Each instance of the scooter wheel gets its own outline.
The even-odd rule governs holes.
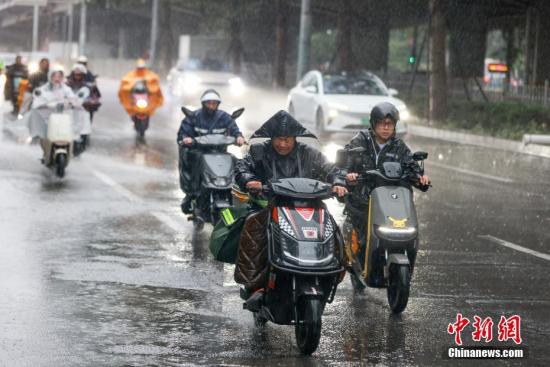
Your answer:
[[[364,285],[353,270],[350,273],[350,277],[353,289],[356,294],[363,294],[365,289],[365,287]]]
[[[261,328],[264,327],[267,322],[267,319],[261,316],[260,316],[258,312],[253,312],[254,324],[257,328]]]
[[[408,265],[391,265],[389,271],[387,295],[389,305],[393,313],[401,313],[406,307],[408,302],[410,286],[410,271]]]
[[[320,300],[311,298],[302,300],[298,306],[298,320],[296,320],[295,331],[297,345],[301,353],[305,355],[311,355],[317,348],[320,342],[322,322],[321,321],[322,308]]]
[[[65,169],[67,162],[67,158],[65,154],[58,154],[56,158],[56,174],[59,178],[63,178],[65,174]]]

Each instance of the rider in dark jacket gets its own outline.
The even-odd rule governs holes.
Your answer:
[[[28,89],[31,93],[37,88],[47,83],[49,75],[49,67],[50,67],[48,58],[42,58],[39,63],[39,70],[33,73],[29,77],[29,84]]]
[[[200,151],[191,148],[193,143],[193,138],[204,135],[211,134],[221,134],[235,137],[237,146],[244,145],[245,141],[234,119],[227,113],[218,109],[221,99],[219,94],[213,88],[205,91],[201,97],[202,108],[194,112],[193,118],[186,117],[181,124],[177,136],[177,142],[180,147],[179,172],[180,170],[180,187],[186,195],[182,202],[181,207],[182,211],[187,214],[192,213],[192,206],[193,200],[197,197],[200,183],[199,167],[198,163],[199,161]]]
[[[312,147],[300,142],[296,142],[295,137],[315,137],[290,115],[284,111],[279,111],[254,133],[251,138],[272,138],[266,141],[252,145],[248,154],[236,164],[235,178],[241,189],[245,190],[249,187],[251,182],[266,182],[273,179],[297,177],[306,177],[328,182],[341,186],[345,185],[343,177],[339,176],[339,171],[334,164],[328,162],[321,152]],[[282,138],[290,138],[291,144],[286,154],[280,154],[280,149],[277,148],[276,141]]]
[[[296,141],[296,137],[316,137],[285,111],[279,111],[254,133],[251,138],[271,138],[264,142],[252,145],[248,154],[238,162],[235,168],[235,179],[239,186],[244,190],[250,191],[261,190],[262,185],[274,179],[302,177],[315,179],[333,184],[333,191],[342,198],[347,192],[343,176],[338,168],[333,164],[328,162],[321,152],[305,144]],[[249,293],[255,292],[251,297],[262,298],[262,292],[256,292],[264,286],[267,267],[266,246],[266,208],[248,216],[241,237],[234,276],[237,283],[243,284]]]
[[[4,91],[5,99],[11,101],[13,106],[13,114],[17,114],[19,109],[18,110],[17,102],[19,94],[19,85],[21,81],[28,78],[28,70],[27,66],[23,64],[21,55],[17,55],[15,59],[15,63],[6,67],[6,80],[5,87]]]
[[[365,183],[360,184],[357,180],[360,172],[381,168],[384,162],[399,162],[418,175],[418,182],[412,184],[421,186],[430,184],[428,176],[420,176],[421,171],[419,165],[412,158],[412,153],[406,144],[395,135],[395,127],[399,117],[399,112],[393,104],[384,101],[373,108],[370,115],[370,129],[359,132],[345,148],[349,153],[352,148],[364,148],[361,152],[356,154],[350,153],[344,168],[347,172],[346,179],[352,190],[345,210],[350,215],[355,228],[359,231],[360,239],[364,239],[365,226],[366,220],[365,216],[368,206],[368,197],[365,193]]]

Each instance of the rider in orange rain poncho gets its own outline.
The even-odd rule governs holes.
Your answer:
[[[119,90],[119,98],[121,103],[129,115],[133,116],[137,114],[144,114],[151,116],[157,108],[163,105],[163,97],[160,86],[159,76],[155,73],[147,69],[145,61],[142,59],[137,59],[136,69],[129,72],[122,78]],[[149,95],[149,103],[147,107],[143,109],[138,109],[132,98],[132,89],[138,81],[144,81]]]

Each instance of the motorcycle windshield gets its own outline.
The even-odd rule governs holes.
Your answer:
[[[233,172],[233,161],[232,157],[228,154],[204,154],[202,157],[204,170],[212,177],[232,178]]]
[[[210,134],[201,136],[195,138],[195,140],[198,145],[213,146],[221,146],[230,145],[235,142],[235,138],[230,136],[226,136],[221,134]]]
[[[273,193],[276,195],[295,198],[318,198],[322,199],[330,197],[332,194],[330,185],[326,183],[312,179],[304,178],[289,178],[285,179],[280,179],[272,182]]]

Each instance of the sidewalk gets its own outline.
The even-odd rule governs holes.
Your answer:
[[[467,144],[489,148],[498,149],[543,157],[550,158],[550,146],[531,144],[526,145],[517,141],[472,134],[456,131],[445,130],[421,125],[411,124],[407,124],[408,132],[413,135],[447,141],[463,144]]]

